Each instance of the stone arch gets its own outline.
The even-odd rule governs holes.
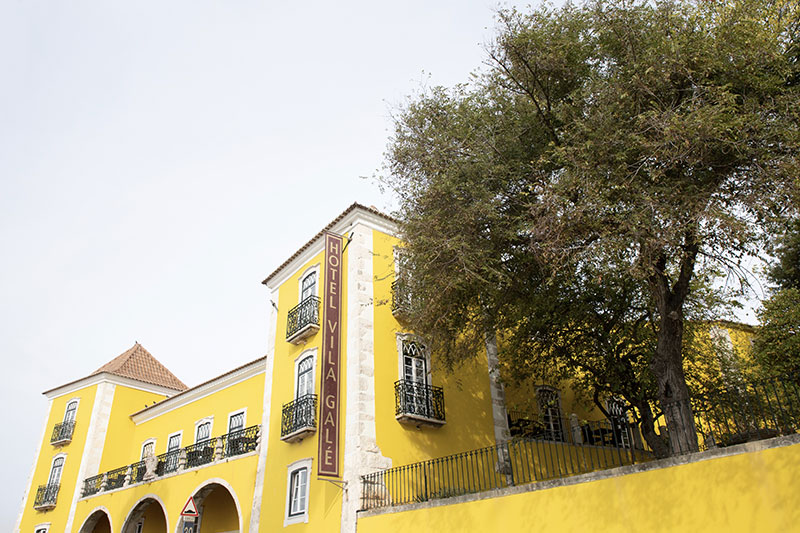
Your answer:
[[[136,525],[140,519],[149,517],[150,521],[142,532],[153,533],[161,532],[166,533],[169,531],[169,516],[165,504],[157,495],[150,493],[139,499],[133,506],[126,517],[122,526],[121,533],[136,533]],[[163,527],[161,527],[160,520],[163,517]]]
[[[213,521],[209,513],[213,510],[207,508],[207,503],[215,508],[225,509],[227,503],[231,508],[227,510],[236,514],[235,520],[228,519],[228,523],[234,522],[238,532],[243,531],[243,516],[238,498],[232,486],[226,481],[220,478],[211,478],[204,481],[193,490],[191,494],[200,513],[199,529],[196,533],[215,533],[214,525],[222,521],[216,515]],[[179,517],[176,524],[175,533],[182,533],[182,521]],[[218,531],[231,531],[227,528]]]
[[[107,532],[110,533],[114,531],[110,513],[106,507],[102,506],[98,506],[89,513],[78,531],[80,533],[103,533]]]

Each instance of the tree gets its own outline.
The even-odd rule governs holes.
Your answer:
[[[697,449],[684,367],[686,317],[697,275],[721,266],[730,269],[769,240],[775,223],[793,213],[798,186],[798,99],[796,45],[786,11],[758,1],[692,3],[666,0],[657,2],[600,1],[554,10],[542,7],[528,14],[502,10],[498,34],[489,49],[489,69],[478,74],[470,85],[431,89],[410,100],[396,115],[396,130],[387,154],[388,184],[399,197],[399,214],[408,249],[412,288],[420,303],[411,310],[411,327],[429,336],[433,350],[451,365],[469,356],[487,335],[520,335],[517,343],[502,344],[505,358],[523,357],[533,341],[539,350],[557,349],[567,337],[586,342],[580,331],[589,316],[607,311],[603,307],[569,306],[559,311],[561,334],[537,338],[523,327],[539,314],[549,286],[579,302],[591,279],[597,288],[613,279],[623,295],[630,287],[650,326],[655,343],[641,347],[648,374],[632,374],[643,390],[650,381],[666,415],[673,451]],[[636,318],[619,313],[628,335],[636,335]]]
[[[754,344],[754,355],[759,367],[765,370],[768,375],[786,377],[800,382],[800,369],[800,289],[791,287],[781,290],[764,302],[758,314],[760,323],[759,332]]]
[[[768,271],[768,279],[779,288],[785,289],[790,288],[800,289],[800,219],[792,221],[779,241],[775,251],[776,258],[777,260]]]

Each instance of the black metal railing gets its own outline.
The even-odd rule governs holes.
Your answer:
[[[87,478],[84,480],[82,492],[82,497],[89,496],[97,493],[101,491],[102,485],[102,481],[104,476],[105,475],[101,474],[99,475]]]
[[[232,457],[255,451],[258,443],[258,435],[260,426],[253,426],[243,429],[231,432],[223,436],[223,452],[225,457]]]
[[[124,466],[107,472],[106,477],[107,475],[105,490],[112,490],[120,488],[124,485],[126,477],[128,470],[129,466]]]
[[[396,279],[391,285],[392,295],[392,312],[395,317],[401,317],[408,313],[411,307],[411,293],[406,280],[401,277]]]
[[[75,423],[74,421],[66,421],[59,423],[55,424],[51,437],[51,443],[66,442],[71,440],[74,431]]]
[[[287,325],[286,338],[289,339],[309,326],[313,325],[319,327],[319,309],[321,300],[318,297],[312,296],[307,298],[289,311],[287,321]]]
[[[160,476],[177,471],[178,470],[181,451],[180,449],[174,449],[158,456],[158,463],[156,469],[156,475]]]
[[[38,487],[34,503],[34,508],[46,508],[53,507],[56,505],[60,484],[49,484],[47,485],[42,485]]]
[[[395,412],[396,416],[408,416],[421,417],[444,422],[445,418],[444,395],[442,388],[408,380],[400,380],[394,383],[395,391]]]
[[[639,428],[624,415],[607,420],[581,421],[575,417],[534,417],[518,411],[509,411],[510,430],[515,437],[502,444],[385,470],[362,476],[361,510],[413,503],[576,475],[651,460],[655,457]],[[683,440],[671,434],[663,412],[656,409],[657,418],[653,428],[657,439],[662,439],[673,455],[792,434],[800,432],[800,387],[797,378],[764,381],[711,391],[684,403],[667,404],[662,408],[674,418],[689,416],[689,425],[696,431],[697,441],[692,446],[682,447]]]
[[[146,473],[146,465],[144,460],[139,461],[130,465],[131,469],[131,483],[138,483],[142,482]]]
[[[304,429],[316,428],[317,396],[312,394],[302,396],[282,406],[281,438],[286,437]]]
[[[185,448],[186,454],[186,467],[189,468],[195,467],[210,463],[214,460],[216,439],[211,439],[188,446]]]

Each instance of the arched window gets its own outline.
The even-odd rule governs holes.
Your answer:
[[[210,439],[211,427],[211,422],[207,421],[202,423],[197,426],[195,443],[198,443],[206,441]]]
[[[154,455],[155,443],[154,441],[148,441],[143,445],[142,450],[141,457],[142,461],[146,457],[152,455]]]
[[[313,355],[309,355],[299,362],[297,369],[297,390],[296,397],[300,398],[314,393],[313,359]]]
[[[403,376],[404,380],[422,384],[428,384],[428,376],[425,346],[416,340],[404,339],[402,343],[403,371]]]
[[[68,403],[63,420],[65,423],[70,422],[74,422],[76,415],[77,408],[78,404],[78,400],[73,400]]]
[[[48,482],[48,486],[56,486],[60,484],[60,481],[64,463],[64,457],[57,457],[53,462],[51,468],[50,474]]]
[[[300,303],[311,297],[316,295],[317,271],[313,270],[304,276],[301,281],[301,286]]]

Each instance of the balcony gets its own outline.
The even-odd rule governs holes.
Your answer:
[[[281,435],[281,440],[288,442],[293,442],[300,441],[308,435],[316,431],[317,396],[313,394],[303,396],[283,405],[282,412]]]
[[[395,393],[396,405],[395,414],[398,421],[419,425],[442,426],[445,422],[444,394],[442,388],[408,380],[395,381]]]
[[[167,476],[180,474],[185,471],[250,453],[256,451],[260,436],[260,426],[252,426],[179,449],[172,450],[156,457],[155,466],[150,458],[150,472],[148,472],[148,461],[142,460],[83,480],[82,498],[86,498],[97,494],[142,483],[148,483]]]
[[[321,300],[317,297],[312,296],[307,298],[289,311],[287,321],[286,340],[294,344],[299,344],[319,330],[319,309]]]
[[[402,278],[398,278],[391,284],[392,294],[392,313],[395,318],[399,320],[403,320],[407,318],[411,307],[411,294],[406,281]]]
[[[50,510],[55,508],[60,485],[58,484],[50,484],[39,486],[34,502],[34,509],[40,511]]]
[[[54,426],[50,443],[57,446],[66,444],[71,441],[74,430],[75,422],[73,421],[64,421],[66,422],[59,423]]]

